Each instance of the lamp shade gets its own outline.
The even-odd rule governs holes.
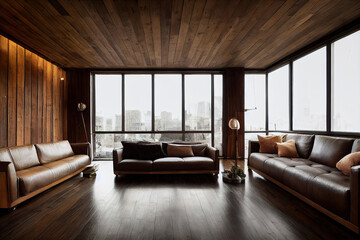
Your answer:
[[[240,128],[240,124],[239,121],[235,118],[231,118],[229,121],[228,125],[230,129],[237,130],[241,129]]]
[[[78,103],[77,106],[77,110],[81,112],[85,110],[86,108],[86,104],[82,103]]]

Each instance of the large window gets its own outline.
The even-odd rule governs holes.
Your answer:
[[[121,140],[165,141],[181,141],[204,142],[216,147],[222,152],[222,90],[223,78],[222,74],[198,74],[168,73],[161,72],[152,74],[95,74],[94,88],[95,96],[95,108],[94,139],[95,143],[94,154],[95,158],[111,158],[113,149],[121,146]]]
[[[95,131],[118,131],[122,130],[122,92],[122,75],[105,75],[97,74],[95,80],[96,95],[95,102],[95,109],[96,113],[95,126]]]
[[[273,71],[268,74],[268,98],[269,120],[269,130],[289,130],[289,65],[286,65],[274,71]]]
[[[265,131],[266,109],[266,93],[265,89],[266,79],[266,74],[245,74],[245,109],[248,109],[245,113],[245,131]]]
[[[205,75],[185,75],[185,120],[186,130],[211,130],[211,77],[210,73]]]
[[[332,131],[353,132],[360,132],[360,108],[357,106],[360,101],[360,31],[352,34],[333,43],[333,64],[332,68],[333,70],[332,93]]]
[[[152,84],[151,79],[151,75],[147,74],[141,75],[129,75],[125,75],[125,131],[151,131],[151,120],[152,114],[151,112],[152,100],[151,88]]]
[[[182,109],[182,78],[181,74],[155,74],[155,89],[154,93],[155,97],[155,131],[177,130],[181,130],[182,126],[181,124],[182,114],[181,107]]]
[[[324,47],[307,55],[293,62],[293,130],[313,130],[322,131],[326,130],[326,48]]]

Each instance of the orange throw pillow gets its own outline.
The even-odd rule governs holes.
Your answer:
[[[167,153],[168,157],[192,157],[194,156],[192,148],[190,145],[181,145],[169,144],[167,148]]]
[[[296,149],[295,141],[294,140],[290,140],[283,143],[277,143],[278,151],[278,156],[281,157],[295,158],[299,158],[299,156]]]
[[[346,175],[350,175],[352,165],[353,166],[355,166],[360,164],[360,152],[353,152],[355,153],[351,153],[342,158],[338,163],[337,161],[336,168],[339,170],[344,174]]]
[[[278,135],[262,136],[258,135],[258,138],[260,146],[260,153],[269,153],[273,154],[278,152],[277,147],[277,143],[281,143],[282,141],[282,136]]]

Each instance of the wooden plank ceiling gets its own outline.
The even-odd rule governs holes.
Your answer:
[[[72,68],[217,68],[232,67],[265,68],[282,58],[360,17],[360,1],[350,0],[226,0],[165,0],[161,1],[83,0],[19,0],[15,1],[3,0],[0,3],[0,30],[63,67]]]

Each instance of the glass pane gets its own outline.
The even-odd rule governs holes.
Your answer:
[[[223,140],[222,139],[222,130],[223,122],[222,124],[223,106],[223,75],[219,74],[215,75],[214,76],[214,147],[219,150],[219,153],[221,157],[223,153],[222,144]]]
[[[185,136],[185,141],[192,142],[196,142],[207,143],[210,147],[211,145],[211,134],[209,133],[186,133]]]
[[[178,141],[182,141],[182,134],[174,133],[163,133],[159,134],[155,134],[155,138],[154,136],[155,141],[164,142]]]
[[[269,73],[268,78],[268,90],[269,118],[269,130],[289,130],[289,69],[288,65],[286,65],[274,71]]]
[[[122,127],[122,88],[122,75],[96,74],[95,77],[95,107],[96,111],[95,126],[95,131],[121,131]]]
[[[303,57],[293,62],[293,126],[294,130],[326,130],[326,48],[324,47]]]
[[[152,106],[151,87],[151,74],[146,74],[138,75],[133,74],[129,75],[125,75],[125,131],[151,131],[151,121],[152,117],[151,110]]]
[[[205,75],[185,75],[185,130],[211,130],[211,77],[210,73]]]
[[[265,90],[266,80],[266,74],[245,74],[245,109],[249,109],[245,113],[245,131],[264,131],[265,127],[266,99],[265,101],[266,94]]]
[[[182,126],[182,115],[181,111],[182,105],[182,76],[179,74],[156,74],[155,77],[155,131],[181,130]]]
[[[119,137],[119,135],[113,134],[95,134],[95,150],[94,157],[97,158],[111,158],[112,160],[112,153],[114,148],[118,148],[122,147]]]
[[[339,40],[333,43],[333,48],[334,50],[333,61],[332,108],[332,130],[336,131],[353,132],[360,132],[360,109],[357,105],[360,101],[360,31]]]

